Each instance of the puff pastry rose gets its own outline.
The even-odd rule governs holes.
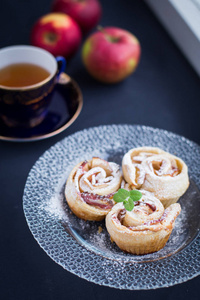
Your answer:
[[[120,187],[122,178],[119,166],[112,162],[108,162],[99,158],[95,157],[90,160],[82,162],[75,166],[71,172],[67,181],[65,188],[65,196],[67,201],[70,208],[74,213],[78,217],[85,220],[92,220],[98,221],[103,219],[111,209],[115,203],[113,199],[113,195]]]
[[[142,198],[136,202],[132,211],[126,211],[122,203],[116,204],[108,214],[106,217],[106,227],[112,239],[118,246],[122,250],[134,254],[141,255],[155,252],[163,248],[168,240],[175,224],[175,221],[181,210],[180,204],[176,203],[171,205],[165,210],[162,204],[152,193],[142,190],[140,190],[142,194]]]
[[[166,207],[173,203],[177,202],[180,197],[184,194],[187,189],[189,185],[188,170],[187,166],[183,160],[156,147],[141,147],[132,149],[125,154],[122,161],[122,168],[125,180],[128,182],[132,189],[143,189],[154,193],[154,194],[163,204]]]

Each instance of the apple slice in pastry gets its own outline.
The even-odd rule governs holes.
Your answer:
[[[135,205],[132,211],[126,211],[122,203],[116,204],[108,214],[106,217],[106,227],[111,238],[117,245],[123,251],[138,255],[141,255],[151,253],[158,251],[164,247],[170,236],[175,224],[175,221],[181,210],[180,204],[176,203],[171,205],[165,209],[162,204],[152,193],[143,190],[139,190],[142,192],[142,197],[139,201],[135,202]]]
[[[65,196],[68,204],[70,208],[74,213],[78,217],[85,220],[89,220],[98,221],[103,219],[111,209],[115,203],[113,199],[113,195],[119,188],[121,184],[122,177],[119,166],[115,163],[106,161],[99,158],[95,157],[88,161],[81,162],[73,168],[70,174],[65,187]]]
[[[173,203],[177,202],[180,197],[184,194],[187,189],[189,185],[188,170],[187,166],[183,160],[156,147],[141,147],[132,149],[125,154],[122,161],[122,168],[124,177],[127,182],[131,185],[132,189],[144,189],[153,193],[163,204],[166,207]]]

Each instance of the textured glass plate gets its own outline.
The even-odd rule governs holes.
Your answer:
[[[30,172],[26,183],[23,200],[24,211],[27,222],[32,233],[39,244],[51,258],[65,269],[82,278],[95,283],[121,289],[148,289],[166,287],[186,281],[200,274],[200,238],[199,234],[200,222],[200,194],[199,190],[200,184],[200,146],[182,137],[166,131],[143,126],[119,125],[111,125],[92,128],[78,132],[57,143],[42,155],[35,164]],[[73,215],[67,205],[63,195],[64,184],[72,168],[80,161],[96,156],[121,164],[122,157],[129,149],[139,146],[156,146],[180,157],[185,161],[189,168],[190,186],[186,193],[180,200],[182,208],[181,214],[177,219],[175,227],[165,247],[156,253],[139,256],[124,253],[111,241],[105,227],[104,221],[100,222],[87,222],[79,219]]]

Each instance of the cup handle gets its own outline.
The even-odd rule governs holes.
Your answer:
[[[58,66],[57,80],[58,80],[61,73],[65,71],[66,65],[66,61],[64,57],[60,56],[56,57],[56,59]]]

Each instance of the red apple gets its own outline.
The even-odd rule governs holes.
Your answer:
[[[42,48],[50,52],[55,56],[63,56],[69,58],[76,52],[80,44],[82,36],[81,31],[77,23],[69,16],[65,14],[61,13],[51,13],[41,17],[34,25],[31,32],[31,44]]]
[[[83,33],[85,34],[91,30],[99,21],[101,16],[102,11],[101,6],[98,0],[54,0],[52,6],[52,11],[57,12],[62,12],[67,14],[71,16],[79,25],[82,30]]]
[[[96,32],[90,35],[85,42],[82,49],[82,56],[83,62],[86,68],[91,75],[98,80],[107,83],[114,83],[118,82],[122,80],[131,74],[136,68],[138,64],[140,56],[141,50],[139,42],[135,36],[129,32],[125,30],[119,28],[113,27],[107,27]]]

